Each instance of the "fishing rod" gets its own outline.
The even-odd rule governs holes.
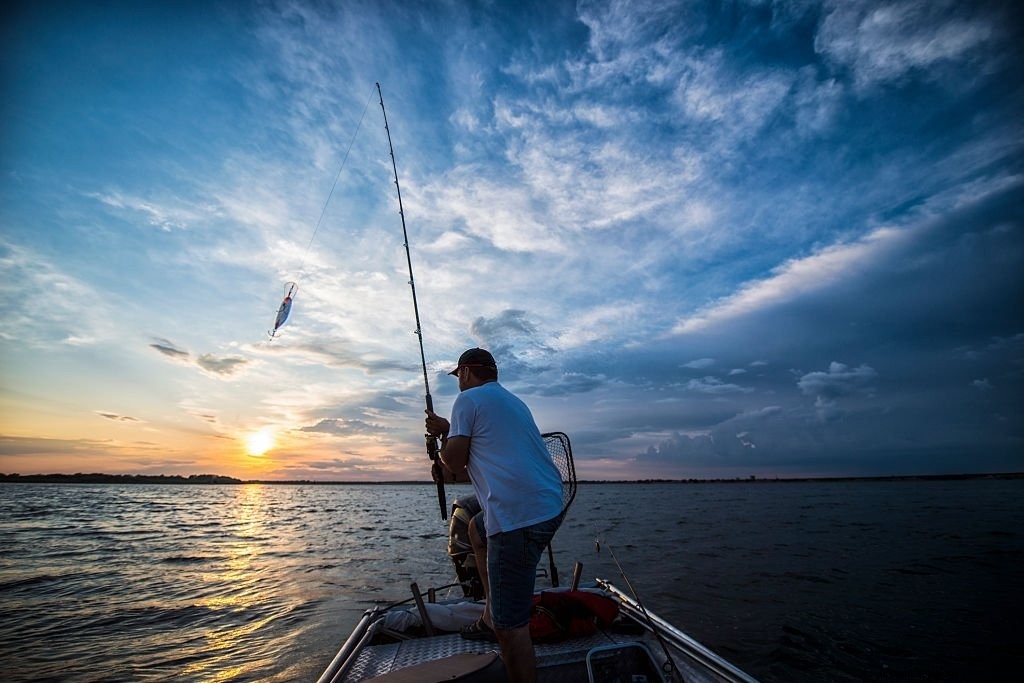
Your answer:
[[[379,82],[376,84],[390,151],[403,234],[414,311],[416,327],[415,332],[418,338],[425,391],[425,402],[427,411],[433,413],[433,406],[428,377],[423,341],[423,337],[417,301],[410,247],[405,220],[394,152]],[[438,437],[429,433],[424,435],[425,439],[427,454],[432,462],[432,470],[440,469]],[[436,481],[437,494],[442,520],[447,520],[447,504],[443,476],[439,475],[434,477]]]

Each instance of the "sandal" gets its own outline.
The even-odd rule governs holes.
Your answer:
[[[460,630],[460,634],[463,639],[475,641],[480,641],[497,642],[497,637],[493,629],[480,618],[475,622],[464,627]]]

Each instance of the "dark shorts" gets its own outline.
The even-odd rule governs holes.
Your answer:
[[[528,624],[530,618],[537,566],[544,550],[550,542],[562,521],[561,514],[549,520],[527,527],[487,536],[484,524],[484,513],[479,513],[472,519],[481,538],[485,538],[487,545],[487,563],[490,588],[490,611],[495,628],[505,630],[518,628]]]

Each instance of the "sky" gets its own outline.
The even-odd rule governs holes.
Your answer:
[[[945,0],[464,2],[74,2],[8,2],[0,13],[0,473],[222,474],[245,479],[379,481],[426,479],[429,463],[423,445],[424,387],[398,201],[376,82],[380,85],[395,155],[434,405],[447,415],[458,389],[450,371],[463,349],[480,345],[496,355],[501,382],[529,404],[541,430],[568,433],[581,479],[860,476],[1024,471],[1024,90],[1020,4]],[[267,337],[288,281],[298,286],[290,320],[272,341]]]

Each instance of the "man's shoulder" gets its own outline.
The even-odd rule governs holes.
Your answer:
[[[462,390],[456,397],[453,403],[453,408],[456,406],[475,406],[493,399],[493,397],[499,394],[487,388],[492,384],[498,384],[495,382],[485,384]]]
[[[496,381],[490,381],[483,384],[462,391],[460,395],[467,395],[471,397],[476,396],[483,396],[505,394],[511,393]]]

